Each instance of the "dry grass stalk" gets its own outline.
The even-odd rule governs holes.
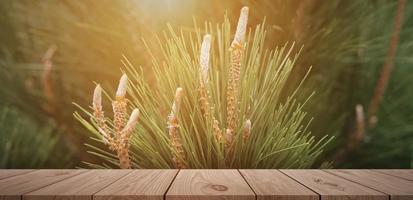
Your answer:
[[[95,87],[93,98],[93,108],[94,112],[93,114],[99,130],[103,137],[103,141],[108,145],[110,144],[114,144],[113,138],[108,135],[109,134],[106,134],[110,132],[109,128],[106,124],[106,120],[104,116],[104,113],[102,105],[102,99],[101,95],[102,91],[100,84]],[[113,146],[110,146],[110,149],[115,150]]]
[[[202,46],[201,44],[200,57],[201,76],[201,82],[205,84],[209,83],[208,82],[208,78],[209,62],[210,57],[211,41],[211,35],[207,34],[206,34],[203,39]]]
[[[348,148],[351,150],[358,146],[363,140],[365,135],[365,123],[364,110],[362,105],[358,104],[355,108],[356,119],[355,120],[355,131],[351,134],[349,139]]]
[[[249,119],[248,118],[245,122],[243,132],[243,140],[244,144],[247,142],[250,136],[251,132],[251,120]]]
[[[54,112],[54,108],[53,105],[55,101],[53,90],[51,74],[53,66],[52,58],[57,50],[57,46],[55,45],[51,45],[46,52],[42,59],[43,67],[42,77],[41,79],[43,91],[43,93],[47,100],[47,104],[44,105],[44,108],[49,112]]]
[[[199,100],[201,112],[205,119],[209,119],[210,113],[209,109],[210,109],[207,93],[207,91],[204,84],[201,82],[199,90],[200,92],[200,96]]]
[[[244,42],[248,17],[248,7],[242,7],[235,36],[230,48],[231,64],[229,72],[229,76],[227,88],[227,127],[225,139],[227,140],[225,142],[227,150],[232,144],[233,140],[235,131],[237,127],[237,121],[239,114],[239,104],[238,100],[241,63],[241,59],[244,49]]]
[[[103,110],[102,103],[102,99],[101,95],[102,91],[100,85],[97,85],[94,91],[93,100],[94,119],[96,122],[99,132],[102,136],[102,138],[106,145],[108,145],[111,150],[116,151],[119,161],[119,167],[122,169],[131,169],[131,163],[129,153],[129,141],[133,130],[136,126],[139,115],[139,109],[134,109],[127,123],[126,121],[127,109],[126,111],[127,101],[126,97],[127,84],[128,80],[126,75],[123,75],[120,80],[119,86],[116,95],[116,100],[112,102],[113,109],[114,113],[114,128],[113,132],[107,125]]]
[[[343,162],[346,158],[346,157],[349,153],[354,151],[360,144],[364,139],[365,135],[365,127],[366,129],[365,120],[364,109],[362,105],[358,104],[357,104],[355,108],[355,125],[353,130],[352,128],[348,134],[348,139],[346,145],[346,147],[339,150],[334,156],[334,160],[338,163]]]
[[[200,85],[199,90],[200,96],[199,101],[201,109],[202,114],[206,120],[209,118],[209,108],[210,110],[208,99],[208,94],[206,89],[205,86],[208,82],[209,57],[209,53],[211,46],[211,35],[208,34],[204,36],[201,47],[201,52],[199,57],[200,73],[201,78],[200,81]]]
[[[176,90],[174,101],[173,103],[171,112],[168,117],[168,124],[169,134],[171,146],[173,148],[172,157],[175,167],[179,169],[186,168],[186,166],[184,162],[186,158],[182,142],[181,137],[179,134],[179,124],[177,116],[178,115],[182,100],[183,93],[183,89],[179,87]]]
[[[387,87],[392,71],[394,67],[394,59],[396,55],[397,48],[399,41],[399,34],[401,29],[403,17],[406,1],[404,0],[399,0],[398,3],[395,20],[392,34],[387,54],[384,66],[383,67],[378,81],[377,82],[375,90],[374,95],[370,103],[368,112],[369,124],[370,128],[372,128],[376,125],[377,121],[377,112],[383,95]]]
[[[116,97],[115,101],[112,102],[112,106],[114,114],[114,126],[117,133],[119,133],[123,129],[126,124],[126,120],[127,100],[125,97],[126,96],[127,84],[128,80],[126,74],[123,74],[119,82],[118,88],[116,92]]]
[[[117,155],[119,160],[119,165],[121,169],[131,169],[131,165],[129,153],[129,144],[127,147],[121,148],[117,151]]]
[[[209,109],[210,109],[208,100],[207,91],[205,87],[208,81],[209,60],[209,54],[211,43],[211,36],[207,34],[207,35],[204,36],[203,41],[201,46],[200,57],[200,78],[201,76],[200,83],[200,99],[199,99],[201,111],[206,120],[209,116]]]
[[[220,128],[219,122],[218,122],[213,115],[210,115],[210,110],[212,110],[209,104],[208,97],[208,93],[205,86],[208,82],[208,77],[209,63],[211,43],[211,35],[207,34],[206,34],[203,39],[200,52],[200,78],[201,76],[200,83],[200,99],[199,99],[201,111],[205,120],[208,121],[212,121],[213,131],[213,133],[217,142],[221,142],[222,138],[222,132]]]
[[[131,167],[129,152],[129,146],[130,148],[129,140],[134,128],[136,126],[139,115],[139,110],[135,109],[132,113],[128,122],[122,131],[120,132],[118,142],[119,146],[117,152],[120,163],[120,168],[125,169],[130,169]]]
[[[229,154],[231,150],[231,146],[233,142],[234,138],[233,130],[227,129],[226,128],[225,141],[225,145],[226,153]]]
[[[222,142],[223,134],[222,136],[222,131],[220,127],[219,122],[218,120],[214,119],[213,124],[213,129],[215,138],[218,143],[221,143]]]

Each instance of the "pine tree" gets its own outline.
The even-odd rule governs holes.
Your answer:
[[[123,58],[125,74],[121,78],[115,100],[111,100],[113,105],[118,105],[121,101],[130,104],[130,108],[141,113],[132,134],[125,134],[124,130],[129,128],[126,122],[127,110],[113,106],[114,120],[102,116],[101,106],[93,106],[94,113],[82,109],[91,119],[91,123],[76,112],[77,118],[104,143],[110,147],[120,145],[124,147],[130,146],[129,153],[133,168],[301,168],[310,167],[321,153],[323,147],[328,141],[327,137],[315,141],[307,129],[308,123],[307,114],[302,111],[303,104],[296,101],[295,96],[299,92],[298,88],[285,101],[280,98],[280,93],[288,84],[287,80],[299,55],[292,55],[293,46],[288,45],[272,50],[264,49],[265,33],[264,25],[258,25],[253,32],[247,34],[248,7],[243,7],[241,12],[236,31],[233,37],[228,19],[222,24],[206,23],[205,28],[206,35],[202,37],[201,30],[195,27],[196,33],[184,34],[182,30],[178,34],[170,25],[169,32],[160,44],[164,57],[164,61],[153,56],[153,68],[156,86],[151,87],[145,78],[145,72],[140,68],[133,67],[127,59]],[[114,152],[94,147],[93,153],[122,168],[129,167],[122,164],[123,158]],[[101,105],[100,85],[96,88],[94,105]],[[130,98],[123,100],[127,85]],[[130,77],[129,85],[125,83],[126,77]],[[89,164],[90,168],[100,166],[95,164]],[[101,168],[111,166],[103,164]]]

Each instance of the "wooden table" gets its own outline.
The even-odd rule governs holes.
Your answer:
[[[172,200],[223,200],[227,199],[242,200],[319,200],[413,200],[413,170],[240,170],[191,170],[186,170],[0,170],[0,200],[25,199],[35,200],[78,199],[118,200],[122,199],[153,200],[163,199]]]

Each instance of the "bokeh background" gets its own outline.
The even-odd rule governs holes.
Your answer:
[[[168,24],[186,31],[193,31],[194,21],[202,25],[204,21],[221,22],[226,14],[234,26],[242,6],[250,6],[250,27],[254,27],[265,19],[269,47],[279,46],[293,42],[302,48],[298,64],[294,70],[290,83],[293,89],[312,66],[299,97],[303,102],[311,93],[316,92],[304,109],[314,118],[310,128],[313,135],[320,138],[327,134],[335,136],[315,167],[356,168],[412,168],[413,161],[413,2],[406,0],[257,0],[209,0],[90,0],[86,1],[52,0],[2,0],[0,7],[0,168],[67,168],[82,167],[82,161],[92,162],[99,158],[92,156],[86,143],[93,143],[88,132],[72,115],[76,108],[72,102],[87,106],[91,104],[91,98],[95,80],[113,91],[121,71],[121,58],[123,54],[136,65],[151,68],[151,58],[142,40],[146,40],[156,57],[157,35],[162,35]]]

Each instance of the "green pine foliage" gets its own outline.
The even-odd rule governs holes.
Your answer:
[[[10,53],[3,51],[3,56],[0,62],[0,96],[1,100],[0,105],[0,156],[0,168],[68,168],[74,165],[72,151],[69,146],[64,140],[62,136],[64,132],[62,127],[59,127],[53,119],[46,116],[42,111],[32,105],[36,102],[40,105],[47,105],[42,96],[42,92],[38,89],[38,75],[36,68],[42,68],[41,64],[18,64],[12,61]]]
[[[343,167],[360,168],[367,168],[370,166],[380,166],[380,168],[411,168],[413,142],[413,130],[411,124],[413,117],[412,111],[413,107],[413,94],[410,86],[413,84],[412,80],[412,69],[413,61],[411,56],[413,51],[413,38],[412,34],[413,28],[413,5],[407,1],[405,7],[396,57],[394,59],[394,68],[391,75],[389,83],[385,92],[377,114],[378,121],[376,127],[367,129],[365,138],[358,148],[347,156],[347,161],[354,159],[360,160],[356,165],[352,165],[348,162],[341,163]],[[389,37],[385,37],[383,44],[376,44],[376,49],[381,49],[381,51],[374,50],[374,47],[367,47],[364,52],[363,63],[359,69],[359,73],[366,77],[358,82],[360,89],[355,94],[355,99],[365,105],[367,109],[378,78],[383,66],[384,61],[390,42]],[[381,34],[390,35],[393,30],[395,15],[396,17],[396,3],[393,3],[388,12],[383,12],[382,16],[375,21],[374,25],[368,26],[372,29],[370,35],[366,35],[366,37],[374,38]],[[383,21],[388,21],[392,22],[385,26],[383,25]],[[362,91],[369,91],[367,94]]]
[[[32,119],[26,114],[14,108],[2,105],[0,108],[0,156],[0,168],[6,168],[10,169],[17,168],[49,168],[49,166],[53,166],[56,168],[64,168],[71,165],[70,161],[71,155],[65,149],[61,148],[62,143],[59,131],[53,123],[48,123],[41,126]]]
[[[293,72],[294,76],[289,82],[294,90],[295,85],[300,83],[300,75],[307,74],[308,66],[312,66],[312,70],[303,86],[298,98],[304,101],[315,89],[315,94],[304,109],[315,118],[309,128],[316,135],[321,137],[327,133],[337,137],[325,151],[329,153],[323,158],[332,158],[335,167],[374,168],[409,168],[412,157],[411,151],[413,142],[412,132],[409,128],[411,123],[411,93],[409,89],[413,47],[411,34],[413,25],[413,4],[407,1],[405,9],[393,74],[390,79],[390,83],[384,95],[384,99],[380,106],[378,116],[379,121],[375,129],[365,129],[365,137],[358,148],[347,153],[344,160],[337,160],[336,155],[351,142],[349,138],[354,130],[355,115],[354,110],[357,104],[363,105],[365,111],[367,111],[381,70],[388,50],[396,13],[397,1],[350,1],[344,0],[330,1],[316,0],[292,1],[288,3],[284,1],[268,1],[250,3],[251,7],[268,16],[268,22],[271,26],[269,34],[275,42],[296,41],[298,45],[303,45],[302,53]],[[247,1],[239,1],[248,5]]]
[[[310,121],[306,113],[301,110],[304,104],[295,100],[298,90],[289,94],[287,99],[283,100],[281,94],[288,84],[287,81],[299,55],[292,53],[294,46],[289,44],[275,50],[265,49],[266,39],[265,25],[259,25],[249,33],[245,43],[245,50],[241,62],[241,73],[239,89],[239,110],[238,123],[233,144],[229,148],[214,137],[213,122],[212,115],[216,118],[225,137],[225,128],[228,115],[226,95],[228,91],[227,83],[230,76],[229,71],[230,65],[230,45],[233,37],[229,20],[225,19],[224,24],[205,23],[204,32],[195,27],[196,33],[180,30],[176,31],[171,27],[159,41],[159,46],[162,50],[163,58],[153,57],[153,64],[152,69],[156,80],[154,85],[149,84],[146,78],[147,72],[141,68],[135,68],[125,57],[123,61],[125,73],[131,78],[129,93],[130,99],[130,107],[140,109],[140,114],[137,127],[131,138],[131,155],[134,168],[174,168],[172,157],[179,153],[172,149],[167,129],[167,117],[172,105],[176,88],[181,87],[184,93],[180,110],[178,114],[179,134],[181,138],[185,156],[179,158],[188,168],[308,168],[313,164],[321,153],[323,147],[329,140],[327,136],[317,140],[311,135],[307,128]],[[199,101],[200,97],[200,76],[199,51],[203,33],[212,34],[211,61],[209,73],[209,81],[207,87],[209,104],[212,108],[210,117],[205,118],[202,113]],[[105,167],[117,164],[116,154],[104,149],[92,147],[92,153],[107,160],[107,164],[99,165]],[[74,114],[86,127],[98,136],[97,141],[101,137],[95,124],[87,119],[94,116],[90,112],[83,110],[88,117],[83,117],[78,113]],[[248,119],[252,121],[251,136],[247,141],[243,143],[243,122]],[[92,167],[99,167],[95,164],[88,164]]]
[[[240,6],[247,5],[252,9],[250,24],[257,24],[266,15],[266,47],[281,46],[288,42],[296,42],[296,46],[303,47],[289,78],[286,92],[282,92],[284,100],[294,91],[312,65],[312,71],[308,74],[306,83],[296,95],[299,102],[305,102],[310,94],[315,93],[302,109],[315,118],[307,129],[317,138],[321,138],[328,134],[338,137],[325,149],[329,155],[319,156],[320,160],[334,159],[336,153],[347,145],[354,121],[354,106],[361,103],[366,111],[385,57],[392,29],[397,1],[379,0],[354,1],[344,0],[327,1],[323,0],[305,0],[223,1],[219,0],[207,1],[195,1],[185,4],[168,4],[170,9],[166,10],[156,1],[116,1],[97,0],[83,1],[4,1],[0,3],[1,18],[0,45],[11,54],[0,53],[1,61],[7,61],[7,65],[0,65],[0,81],[2,85],[0,99],[16,106],[42,126],[49,120],[56,122],[64,137],[70,135],[74,138],[70,152],[76,154],[74,162],[77,163],[81,160],[93,161],[90,157],[83,158],[85,150],[83,144],[88,134],[72,117],[73,110],[72,101],[76,100],[81,106],[90,103],[91,77],[107,89],[117,79],[120,55],[124,54],[134,63],[143,64],[146,78],[153,84],[154,79],[150,69],[151,58],[140,39],[143,35],[150,46],[157,42],[152,33],[157,32],[167,21],[175,25],[179,24],[182,29],[195,32],[190,24],[192,15],[199,19],[209,19],[213,21],[221,21],[223,12],[227,11],[230,21],[235,21]],[[378,114],[378,124],[373,130],[366,130],[365,138],[357,149],[347,155],[346,160],[334,163],[336,167],[358,167],[379,168],[392,167],[403,168],[411,166],[412,144],[410,125],[411,121],[411,93],[409,89],[412,59],[411,58],[412,46],[411,41],[413,4],[407,1],[404,19],[395,67]],[[43,68],[39,61],[50,45],[56,45],[59,49],[53,58],[54,66],[51,74],[56,100],[53,106],[62,112],[52,116],[45,115],[44,105],[46,101],[39,85]],[[157,59],[163,54],[155,47],[152,52]],[[26,85],[34,84],[35,90],[27,90]],[[364,162],[352,162],[353,158]]]

